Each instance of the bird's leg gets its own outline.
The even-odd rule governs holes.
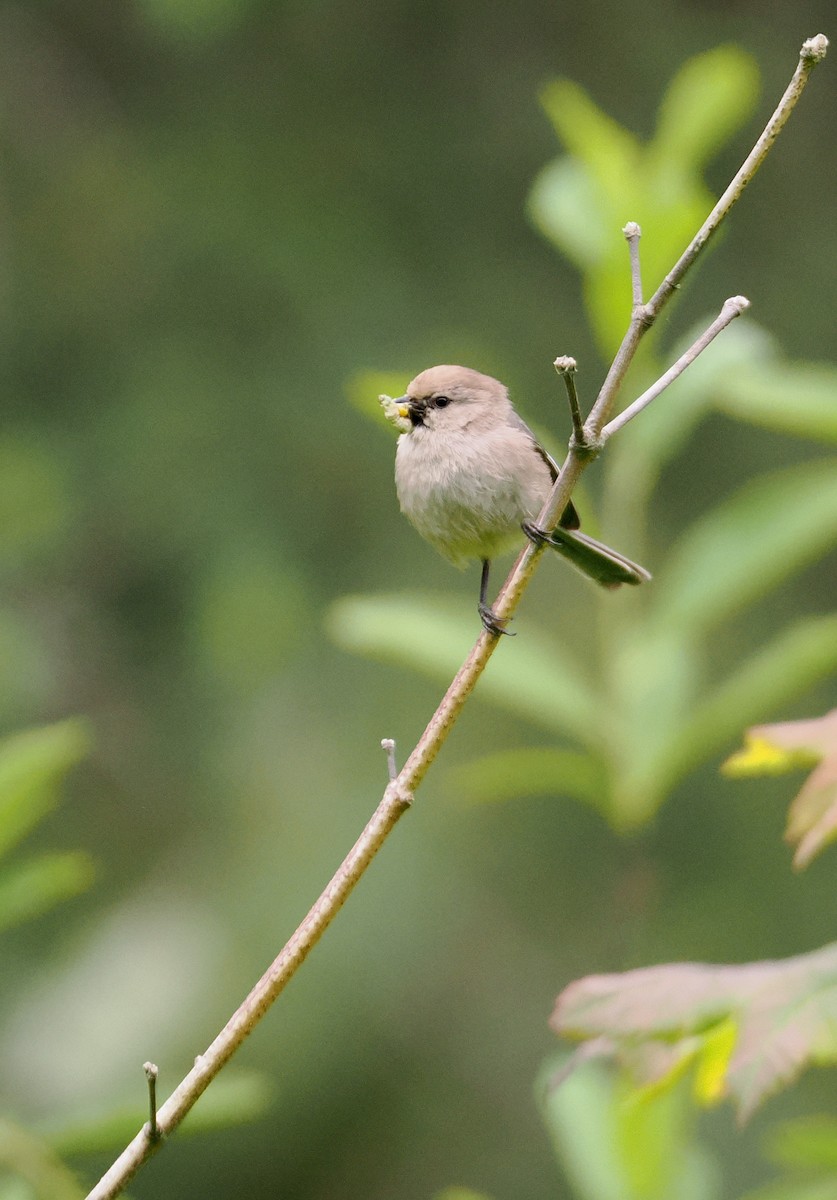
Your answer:
[[[490,561],[485,558],[482,562],[482,569],[478,610],[483,626],[487,632],[496,636],[504,634],[515,636],[506,629],[507,618],[498,618],[487,602],[487,596],[490,566]]]

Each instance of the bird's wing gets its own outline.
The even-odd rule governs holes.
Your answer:
[[[557,479],[560,473],[560,467],[555,460],[538,441],[534,434],[517,412],[513,409],[510,414],[510,423],[521,430],[530,438],[534,448],[548,466],[553,484]],[[569,502],[562,515],[560,525],[567,529],[578,529],[580,525],[580,518],[573,504]]]

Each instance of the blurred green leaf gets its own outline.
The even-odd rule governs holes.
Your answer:
[[[694,638],[708,631],[721,620],[742,609],[833,546],[837,534],[837,460],[821,460],[802,464],[755,480],[694,523],[684,534],[667,564],[657,573],[653,619],[662,625],[689,631]]]
[[[601,214],[597,214],[598,197],[595,184],[581,164],[570,158],[561,158],[554,160],[540,171],[531,188],[527,202],[528,215],[536,228],[549,240],[559,247],[566,257],[583,271],[595,265],[604,256],[610,239]]]
[[[603,771],[592,757],[578,752],[544,747],[530,747],[499,752],[483,756],[456,769],[452,776],[452,786],[461,791],[465,800],[474,803],[493,803],[535,795],[569,796],[600,808],[607,793],[607,780]]]
[[[771,360],[742,367],[733,366],[717,379],[717,407],[731,416],[782,433],[829,443],[837,443],[837,368],[826,364],[789,364]]]
[[[600,109],[581,86],[568,79],[560,79],[547,84],[541,91],[541,103],[560,140],[574,158],[584,163],[600,187],[602,195],[616,196],[621,186],[629,190],[634,182],[641,146],[636,137]]]
[[[659,766],[685,723],[696,695],[699,675],[698,659],[691,641],[677,630],[656,627],[653,622],[637,623],[612,654],[609,665],[613,706],[603,723],[606,733],[606,743],[614,765],[611,779],[609,818],[615,829],[622,831],[638,828],[652,817],[666,797],[666,783]]]
[[[833,1174],[823,1178],[811,1179],[793,1179],[781,1180],[764,1185],[741,1196],[737,1200],[833,1200],[837,1192],[837,1179]]]
[[[717,1168],[694,1139],[695,1108],[685,1087],[641,1095],[630,1089],[624,1076],[601,1058],[589,1056],[567,1071],[567,1059],[551,1060],[541,1073],[538,1091],[545,1121],[560,1163],[577,1200],[715,1200],[720,1194]]]
[[[652,144],[660,160],[697,170],[745,123],[754,110],[760,90],[760,74],[756,60],[738,46],[726,44],[689,59],[672,79],[661,104],[656,134]]]
[[[92,860],[83,852],[68,852],[42,855],[28,861],[0,868],[0,931],[40,915],[61,902],[81,893],[91,885],[94,873]]]
[[[273,1097],[273,1083],[267,1076],[255,1071],[229,1069],[213,1081],[178,1132],[178,1137],[227,1128],[256,1119],[268,1109]],[[109,1105],[103,1111],[86,1115],[77,1112],[59,1124],[54,1122],[41,1126],[40,1134],[55,1153],[63,1157],[112,1152],[130,1141],[148,1118],[148,1106],[139,1103],[120,1106]],[[141,1075],[137,1090],[141,1095],[144,1082]]]
[[[28,834],[59,801],[59,785],[69,770],[83,759],[90,751],[91,739],[88,726],[81,720],[69,719],[58,723],[8,736],[0,744],[0,857]]]
[[[326,622],[330,637],[345,650],[405,665],[446,684],[456,672],[479,634],[478,620],[473,612],[466,615],[453,612],[448,605],[434,599],[405,593],[400,595],[358,596],[341,598],[330,610]],[[559,646],[551,639],[542,639],[530,628],[526,636],[494,655],[481,679],[476,695],[553,731],[571,734],[586,744],[596,728],[597,701],[579,666],[564,647]]]
[[[764,718],[837,670],[837,616],[807,618],[790,626],[737,667],[696,705],[666,746],[656,766],[661,784],[669,789],[689,770],[739,737],[743,727]]]
[[[0,1118],[0,1167],[10,1170],[17,1177],[13,1182],[25,1181],[28,1189],[21,1194],[31,1197],[35,1200],[83,1200],[85,1189],[80,1186],[74,1175],[59,1159],[52,1149],[34,1134],[4,1118]],[[12,1187],[11,1195],[16,1195]]]
[[[482,1192],[477,1192],[469,1188],[461,1187],[449,1187],[436,1195],[435,1200],[492,1200],[487,1194]]]
[[[798,1118],[780,1123],[769,1132],[765,1140],[766,1155],[773,1164],[787,1168],[828,1168],[837,1173],[837,1118],[823,1114]]]
[[[722,47],[691,59],[675,76],[662,102],[656,137],[646,146],[601,110],[578,85],[566,80],[553,81],[543,89],[540,100],[570,158],[549,164],[535,180],[529,200],[529,215],[540,231],[582,270],[586,306],[603,350],[613,352],[620,341],[629,317],[630,297],[626,250],[620,230],[628,220],[638,221],[643,230],[643,275],[650,295],[709,212],[714,199],[700,176],[707,160],[748,117],[758,92],[758,75],[754,60],[735,47]],[[655,330],[646,341],[644,355],[659,333]]]

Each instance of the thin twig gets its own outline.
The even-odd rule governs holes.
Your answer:
[[[790,82],[776,109],[741,167],[677,263],[667,275],[649,302],[635,311],[628,329],[586,423],[588,439],[594,443],[610,417],[617,395],[640,340],[680,285],[683,278],[759,169],[802,94],[813,68],[825,58],[829,40],[821,34],[806,41],[801,48],[798,65]]]
[[[161,1137],[157,1121],[156,1086],[158,1075],[158,1069],[156,1065],[150,1062],[146,1062],[143,1067],[147,1079],[149,1098],[149,1108],[150,1112],[147,1130],[149,1138],[153,1141],[157,1141]]]
[[[632,311],[635,311],[643,305],[643,294],[639,248],[639,240],[641,236],[641,229],[638,223],[632,221],[625,226],[622,231],[628,243],[631,273],[632,291]]]
[[[607,424],[601,432],[600,440],[602,444],[611,436],[622,428],[667,388],[703,352],[719,333],[748,308],[750,303],[745,296],[737,296],[729,299],[725,302],[718,316],[704,332],[656,382]]]
[[[387,765],[390,782],[393,782],[397,776],[397,767],[395,753],[395,740],[391,738],[384,738],[381,742],[381,746],[385,751],[387,759]]]
[[[555,360],[553,365],[565,384],[572,419],[574,439],[579,446],[583,446],[585,437],[584,428],[579,405],[574,376],[577,368],[576,360],[568,356],[559,356]]]
[[[202,1093],[258,1023],[323,934],[397,822],[410,805],[414,793],[441,748],[491,656],[501,640],[482,631],[400,773],[388,784],[380,803],[355,844],[324,891],[270,967],[156,1115],[157,1139],[150,1138],[144,1126],[90,1193],[86,1200],[106,1200],[118,1196],[130,1179],[185,1117]],[[706,242],[708,224],[714,230],[761,162],[797,100],[812,65],[824,56],[828,41],[821,36],[805,44],[802,63],[764,135],[736,178],[740,182],[734,196],[716,210],[666,281],[678,274],[674,283],[663,285],[649,305],[636,306],[629,328],[586,425],[586,437],[598,443],[620,384],[642,335]],[[589,448],[572,444],[552,493],[536,522],[543,528],[554,528],[590,458]],[[494,609],[503,619],[513,614],[543,552],[543,545],[530,544],[520,555],[500,593]]]

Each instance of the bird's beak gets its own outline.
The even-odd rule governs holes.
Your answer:
[[[409,419],[414,428],[424,423],[424,416],[426,409],[425,403],[420,400],[413,399],[408,394],[394,400],[399,417],[405,419]]]

